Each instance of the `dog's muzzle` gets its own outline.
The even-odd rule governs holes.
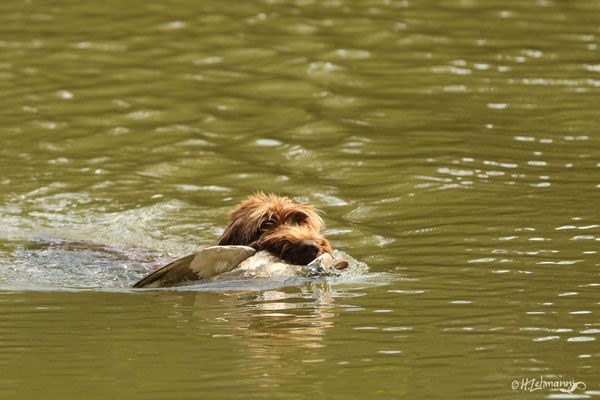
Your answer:
[[[298,244],[295,252],[298,260],[294,260],[300,265],[305,265],[307,264],[316,258],[320,250],[318,245],[315,241],[311,240],[303,240]]]

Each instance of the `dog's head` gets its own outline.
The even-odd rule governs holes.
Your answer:
[[[303,265],[308,263],[318,256],[326,252],[332,254],[328,241],[319,233],[324,223],[313,207],[295,203],[289,198],[258,192],[241,203],[230,212],[229,222],[218,242],[219,245],[245,245],[253,247],[259,250],[267,250],[273,254],[291,263]]]

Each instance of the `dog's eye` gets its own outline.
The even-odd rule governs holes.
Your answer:
[[[307,221],[307,216],[303,214],[298,214],[294,216],[293,221],[295,224],[300,225],[307,224],[308,220]]]
[[[275,221],[271,220],[267,220],[263,222],[260,227],[261,230],[267,230],[271,228],[275,225]]]

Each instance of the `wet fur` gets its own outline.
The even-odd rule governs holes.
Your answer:
[[[267,250],[273,254],[293,264],[306,264],[311,261],[313,257],[326,253],[333,254],[328,241],[319,233],[324,224],[314,208],[308,205],[298,204],[289,198],[258,192],[242,202],[229,213],[229,222],[218,242],[219,245],[244,245],[252,247],[258,250]],[[319,250],[311,248],[307,250],[306,243],[315,243]]]

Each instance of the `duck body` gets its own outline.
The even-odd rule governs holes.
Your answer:
[[[348,262],[337,260],[329,254],[325,253],[306,265],[298,265],[290,264],[265,250],[257,252],[253,247],[230,245],[228,246],[212,246],[178,259],[148,274],[133,285],[134,288],[155,288],[180,286],[201,281],[221,281],[231,279],[267,278],[274,277],[281,279],[291,278],[297,276],[315,277],[329,274],[347,267]]]

